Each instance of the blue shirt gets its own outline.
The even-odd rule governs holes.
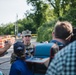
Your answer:
[[[32,75],[31,71],[28,69],[26,62],[25,62],[22,60],[19,59],[17,60],[12,64],[9,75]]]
[[[66,45],[56,40],[51,40],[50,43],[52,42],[55,43],[60,46],[64,46]]]
[[[54,58],[50,64],[48,69],[46,73],[46,75],[76,75],[76,41],[74,41],[74,42],[65,47],[56,54]]]

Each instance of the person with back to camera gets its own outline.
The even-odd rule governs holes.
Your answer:
[[[45,75],[76,75],[76,39],[68,45],[57,53],[52,61],[49,66],[47,71]]]
[[[48,65],[46,69],[48,68],[50,62],[52,62],[53,59],[56,53],[60,50],[61,50],[61,48],[65,47],[69,43],[72,36],[73,30],[71,23],[68,22],[68,21],[57,21],[57,23],[55,25],[53,32],[52,32],[52,40],[49,43],[51,44],[52,42],[53,44],[50,50],[50,61],[48,62]],[[49,75],[53,75],[53,74],[49,74]],[[50,70],[51,71],[51,70]],[[46,71],[45,71],[46,72]],[[48,74],[47,74],[48,75]]]
[[[70,23],[67,21],[59,21],[55,24],[54,31],[52,33],[52,41],[51,39],[50,43],[55,43],[57,45],[53,46],[57,48],[58,49],[53,48],[51,49],[51,53],[50,60],[51,62],[57,52],[62,48],[66,46],[70,41],[73,31],[73,29],[71,23]]]
[[[26,56],[32,57],[31,56],[33,55],[35,46],[31,43],[31,39],[32,35],[31,36],[31,31],[27,30],[25,31],[23,31],[22,34],[22,41],[26,47]],[[14,51],[11,56],[11,58],[10,62],[12,63],[16,60],[16,56],[18,55],[14,54]]]
[[[25,61],[25,48],[26,48],[24,44],[21,42],[17,42],[14,44],[14,48],[12,49],[14,49],[14,53],[17,55],[16,60],[12,63],[9,75],[32,75],[32,72],[29,70],[27,65]]]

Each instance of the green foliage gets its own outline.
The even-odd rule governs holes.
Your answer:
[[[69,0],[48,0],[53,8],[54,10],[55,15],[58,17],[65,15],[70,8],[71,1]]]
[[[33,34],[36,34],[36,31],[38,35],[37,37],[37,41],[48,41],[52,38],[51,34],[54,26],[56,22],[58,19],[63,21],[64,20],[70,21],[75,27],[76,25],[76,7],[75,9],[76,5],[76,0],[27,0],[27,3],[32,5],[33,7],[34,8],[25,14],[26,16],[26,18],[20,19],[17,21],[18,28],[18,32],[20,32],[20,33],[24,30],[28,29],[32,31]],[[15,25],[14,23],[11,23],[7,24],[2,24],[0,28],[0,35],[7,34],[15,34]],[[32,11],[33,11],[33,13],[29,12]]]
[[[3,32],[4,28],[2,27],[0,27],[0,35],[1,35],[5,34]]]
[[[37,41],[41,42],[44,41],[50,41],[52,38],[52,34],[53,28],[55,24],[56,20],[52,21],[48,23],[46,23],[38,28],[38,33],[37,31],[38,36],[37,37]]]
[[[14,24],[12,23],[10,23],[2,27],[3,29],[3,34],[7,35],[10,34],[14,34]],[[1,32],[2,32],[2,31],[1,30]]]
[[[32,33],[36,33],[36,28],[34,27],[34,23],[31,17],[30,18],[30,14],[28,17],[23,19],[24,20],[19,20],[18,22],[19,26],[18,24],[19,27],[18,28],[19,32],[23,32],[21,31],[28,29],[32,31]]]
[[[71,22],[73,26],[75,26],[76,28],[76,9],[72,8],[74,9],[69,10],[67,14],[62,17],[59,18],[60,21],[66,21],[64,20]]]
[[[75,27],[76,25],[76,7],[75,9],[71,9],[66,16],[65,15],[66,20],[70,21]]]
[[[34,14],[33,12],[34,15],[33,20],[35,24],[35,27],[36,29],[45,23],[50,21],[51,20],[55,19],[55,17],[53,13],[53,9],[50,9],[50,5],[48,4],[47,3],[45,0],[27,0],[28,4],[31,4],[34,8]]]

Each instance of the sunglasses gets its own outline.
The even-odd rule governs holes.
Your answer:
[[[24,37],[31,37],[31,35],[27,35]]]

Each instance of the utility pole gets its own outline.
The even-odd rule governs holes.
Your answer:
[[[15,28],[15,39],[18,33],[18,21],[17,23],[18,19],[18,13],[16,16]]]

